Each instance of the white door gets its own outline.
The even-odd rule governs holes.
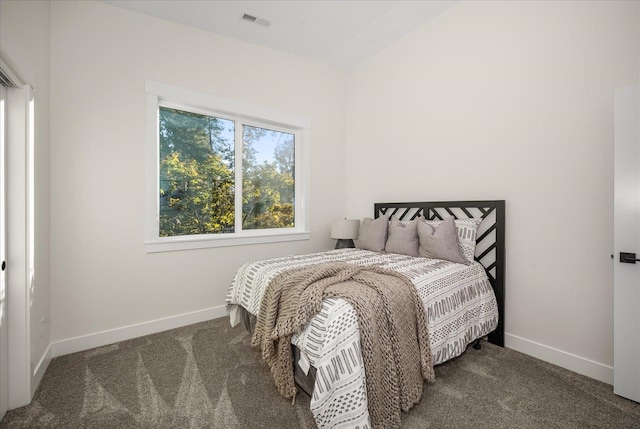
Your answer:
[[[640,403],[640,261],[636,261],[640,256],[640,84],[617,90],[615,96],[615,144],[614,167],[615,171],[614,234],[614,393]]]
[[[0,277],[0,418],[1,420],[8,408],[8,342],[6,290],[6,277],[5,273],[6,261],[6,234],[5,185],[6,181],[5,170],[5,163],[6,117],[5,113],[6,103],[6,91],[4,86],[0,85],[0,262],[1,266]]]

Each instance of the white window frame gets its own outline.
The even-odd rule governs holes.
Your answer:
[[[147,116],[145,154],[146,161],[145,236],[145,249],[147,253],[231,246],[303,240],[310,240],[309,204],[310,136],[311,123],[309,119],[223,98],[209,94],[154,81],[148,80],[145,83]],[[237,221],[242,214],[241,188],[236,187],[235,200],[236,232],[230,233],[159,237],[159,109],[159,105],[195,112],[199,112],[220,118],[234,120],[238,128],[242,124],[295,134],[295,188],[294,227],[251,230],[242,230]],[[236,142],[236,166],[235,170],[236,184],[241,184],[241,159],[238,142]],[[241,138],[241,132],[236,128],[236,139]]]

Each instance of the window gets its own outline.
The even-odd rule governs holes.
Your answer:
[[[147,81],[147,251],[161,251],[309,239],[307,205],[309,120],[151,81]]]

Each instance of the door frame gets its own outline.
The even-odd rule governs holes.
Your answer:
[[[34,121],[33,89],[4,52],[0,49],[0,67],[16,87],[6,89],[5,111],[6,115],[5,165],[6,238],[6,299],[8,336],[7,341],[8,390],[7,395],[7,405],[9,410],[30,404],[32,396],[31,342],[30,327],[30,268],[29,264],[31,243],[29,214],[33,209],[29,192],[32,188],[33,176],[33,163]]]
[[[8,365],[8,349],[7,306],[6,297],[7,299],[6,271],[3,269],[0,273],[0,421],[8,409],[8,376],[9,372]],[[6,137],[6,90],[4,86],[0,85],[0,238],[0,260],[6,264],[6,212],[5,208],[6,204],[6,155],[5,151]]]
[[[640,84],[619,89],[615,93],[614,197],[614,341],[614,393],[629,399],[640,402],[640,339],[637,334],[640,323],[640,315],[637,310],[640,300],[640,263],[633,264],[620,262],[620,252],[634,252],[640,257],[640,185],[640,92]]]

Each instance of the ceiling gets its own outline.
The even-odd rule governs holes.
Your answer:
[[[264,1],[174,0],[100,0],[106,3],[178,23],[295,54],[316,59],[341,69],[348,70],[439,14],[458,1],[323,1],[319,0],[293,1]],[[257,18],[257,23],[241,19],[245,13]],[[269,21],[269,26],[262,25],[262,21]]]

